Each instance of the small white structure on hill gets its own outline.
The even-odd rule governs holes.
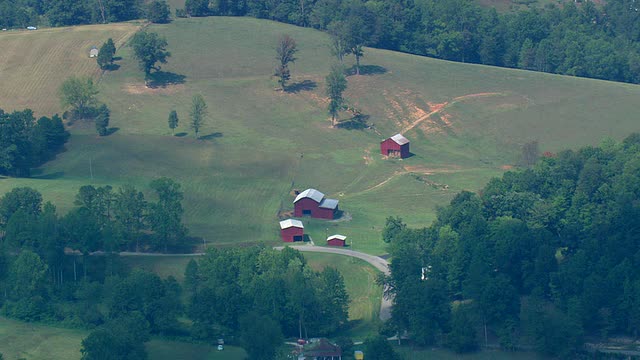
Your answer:
[[[90,58],[94,58],[98,56],[99,52],[98,48],[94,46],[92,46],[89,52],[89,56]]]

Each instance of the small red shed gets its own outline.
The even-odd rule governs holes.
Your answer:
[[[337,234],[335,235],[329,236],[327,239],[327,245],[330,246],[335,246],[344,247],[346,244],[346,236]]]
[[[384,140],[380,144],[381,154],[387,156],[398,157],[403,159],[409,157],[410,153],[409,148],[410,144],[409,140],[399,133],[393,136]]]
[[[325,198],[323,193],[315,189],[307,189],[296,196],[294,203],[294,216],[298,217],[307,216],[314,218],[327,219],[335,219],[338,212],[338,200]]]
[[[303,241],[304,237],[304,227],[302,222],[298,220],[292,219],[288,219],[280,222],[281,234],[282,240],[285,242],[290,242]]]

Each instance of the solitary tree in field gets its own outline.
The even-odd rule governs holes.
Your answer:
[[[204,123],[205,118],[208,113],[207,106],[202,95],[198,94],[193,96],[190,112],[191,127],[195,133],[195,137],[198,138],[198,134],[200,129]]]
[[[141,31],[134,35],[131,41],[131,45],[134,50],[134,55],[138,60],[140,69],[145,72],[145,84],[146,84],[152,69],[158,71],[162,68],[155,65],[158,63],[167,63],[167,58],[171,56],[170,52],[166,51],[167,43],[166,39],[160,36],[156,33]]]
[[[116,50],[115,44],[110,37],[101,47],[98,54],[97,61],[98,64],[102,70],[108,69],[106,68],[113,63],[113,58],[115,54]]]
[[[326,78],[326,93],[330,101],[328,107],[328,111],[331,116],[332,122],[332,126],[335,126],[336,121],[338,114],[344,103],[343,93],[347,87],[347,81],[344,75],[344,68],[340,65],[337,64],[332,66],[330,74]]]
[[[298,51],[297,46],[295,41],[290,35],[284,35],[279,38],[278,43],[276,50],[277,55],[276,57],[278,64],[275,70],[275,74],[279,79],[278,81],[282,88],[285,91],[286,83],[290,78],[290,71],[288,67],[288,63],[294,63],[296,59],[294,55]]]
[[[95,122],[96,130],[100,136],[104,136],[108,134],[108,129],[110,117],[110,111],[106,105],[102,104],[97,110],[96,116],[94,120]]]
[[[335,21],[330,24],[328,31],[331,36],[331,40],[330,45],[331,54],[336,57],[340,64],[343,64],[345,56],[350,52],[345,35],[346,33],[345,26],[344,22],[340,21]]]
[[[168,120],[168,123],[169,127],[172,131],[172,135],[175,135],[175,128],[177,128],[179,123],[179,119],[176,111],[174,110],[173,109],[170,113]]]
[[[74,118],[82,118],[89,117],[95,109],[95,106],[97,102],[96,97],[98,93],[98,90],[90,77],[78,77],[72,76],[63,82],[59,90],[59,95],[61,99],[61,103],[64,108],[71,108]]]

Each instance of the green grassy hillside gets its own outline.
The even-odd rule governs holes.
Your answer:
[[[92,46],[100,47],[108,38],[112,38],[117,46],[121,46],[139,27],[136,23],[120,23],[122,24],[95,25],[67,28],[48,28],[35,31],[17,30],[0,33],[0,85],[0,107],[6,111],[29,107],[39,116],[61,111],[57,90],[61,82],[71,75],[99,77],[100,72],[95,60],[89,57],[89,51]]]
[[[461,189],[476,190],[518,161],[520,144],[537,139],[543,152],[595,143],[608,136],[619,139],[640,128],[633,115],[640,93],[640,86],[444,61],[367,48],[363,62],[365,75],[348,77],[347,100],[367,115],[371,130],[331,129],[325,108],[324,79],[332,62],[325,33],[257,19],[212,17],[181,19],[165,25],[152,25],[150,29],[166,36],[172,56],[162,70],[177,83],[152,89],[144,87],[143,78],[127,47],[119,52],[121,69],[104,75],[100,84],[101,98],[112,110],[112,125],[119,130],[109,137],[97,138],[92,124],[75,124],[67,151],[37,171],[34,179],[0,179],[0,193],[21,184],[38,188],[64,211],[72,205],[72,196],[82,184],[134,184],[146,190],[146,183],[159,176],[170,176],[181,182],[185,191],[185,221],[192,234],[206,238],[210,245],[226,245],[262,241],[278,243],[278,213],[292,209],[293,190],[314,187],[339,200],[347,215],[343,221],[303,220],[315,244],[322,244],[327,233],[347,234],[355,249],[377,254],[385,251],[379,235],[387,215],[399,215],[411,226],[427,225],[434,217],[435,206],[448,202]],[[291,34],[299,44],[298,59],[292,68],[292,84],[299,83],[298,91],[287,93],[276,91],[276,81],[270,77],[274,67],[274,48],[279,34]],[[402,131],[411,141],[412,158],[401,160],[385,160],[378,153],[379,140]],[[193,94],[202,94],[210,107],[205,129],[201,130],[205,140],[196,140],[188,126],[188,110]],[[181,137],[172,137],[166,119],[172,108],[179,112]]]

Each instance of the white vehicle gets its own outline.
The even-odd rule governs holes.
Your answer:
[[[218,351],[222,351],[223,349],[223,345],[218,345],[217,349]]]
[[[33,26],[28,26],[27,29],[30,30],[37,30],[37,27]]]

